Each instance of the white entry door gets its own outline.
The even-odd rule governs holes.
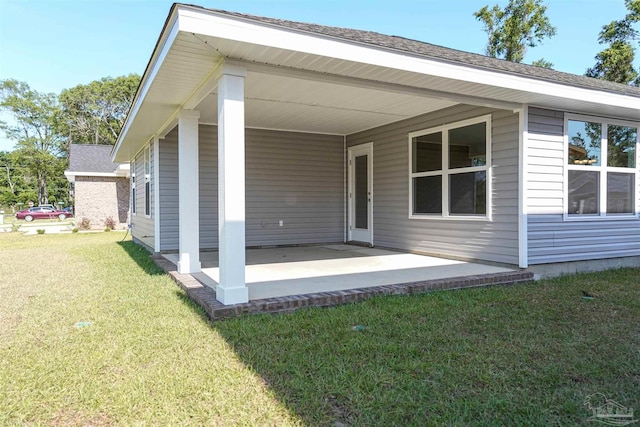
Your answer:
[[[367,243],[373,246],[373,229],[372,225],[373,215],[373,204],[372,183],[373,173],[372,169],[373,163],[372,159],[373,155],[373,143],[368,143],[348,148],[348,154],[349,166],[348,164],[349,188],[348,195],[349,231],[348,235],[349,241],[354,241]]]

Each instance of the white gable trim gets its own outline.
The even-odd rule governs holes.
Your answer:
[[[163,31],[157,46],[159,49],[154,50],[154,55],[151,59],[138,89],[136,95],[124,124],[112,153],[112,160],[115,160],[116,154],[119,150],[123,140],[145,99],[148,91],[153,81],[176,38],[179,30],[177,23],[177,15],[174,13],[167,21],[166,28],[169,31]]]

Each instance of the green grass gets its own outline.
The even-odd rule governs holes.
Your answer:
[[[600,393],[640,413],[640,269],[626,269],[596,274],[572,276],[525,285],[441,292],[412,296],[376,298],[363,303],[326,309],[309,309],[283,315],[260,315],[211,323],[151,261],[147,253],[131,242],[120,243],[121,233],[26,236],[0,233],[0,325],[0,425],[339,425],[571,425],[588,425],[589,409],[582,404],[589,394]],[[582,299],[582,289],[597,295],[594,300]],[[78,322],[90,322],[89,326],[77,328]]]

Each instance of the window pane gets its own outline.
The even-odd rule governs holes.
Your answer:
[[[413,150],[412,157],[413,161],[412,170],[413,173],[442,170],[442,132],[432,134],[424,135],[413,138],[412,149]]]
[[[631,173],[607,173],[607,213],[612,214],[632,214],[634,210],[633,203],[635,175]]]
[[[146,182],[145,185],[145,215],[150,215],[150,182]]]
[[[414,213],[423,214],[442,214],[442,176],[437,176],[421,177],[413,179],[413,189],[414,193],[413,206]]]
[[[368,201],[369,197],[368,190],[369,186],[368,181],[368,156],[365,155],[355,157],[355,171],[354,175],[355,179],[355,227],[361,229],[368,229]]]
[[[609,125],[607,131],[608,150],[607,155],[607,166],[612,167],[620,167],[635,168],[637,132],[636,128],[621,126]]]
[[[486,164],[486,122],[476,124],[459,128],[453,129],[449,131],[449,168],[459,168],[477,166],[482,166]]]
[[[592,165],[599,166],[601,163],[601,144],[602,134],[601,136],[602,125],[598,123],[568,120],[568,159],[569,164],[580,165]]]
[[[480,171],[482,172],[464,173],[450,175],[450,214],[469,215],[486,215],[486,171]]]
[[[568,173],[568,213],[575,215],[590,215],[599,213],[599,182],[600,176],[599,172],[587,171],[569,170]]]

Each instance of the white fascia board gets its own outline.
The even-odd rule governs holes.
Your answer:
[[[112,161],[116,163],[116,157],[128,132],[133,121],[135,120],[139,110],[142,105],[151,86],[178,34],[179,30],[178,14],[174,11],[172,15],[167,21],[166,28],[162,35],[157,47],[145,73],[122,129],[112,153]]]
[[[495,71],[420,57],[409,52],[394,51],[380,47],[375,47],[321,35],[301,32],[264,23],[253,22],[239,17],[231,17],[217,12],[180,5],[178,11],[181,31],[196,33],[208,36],[305,53],[422,74],[515,90],[556,97],[638,110],[638,98],[592,89],[583,88]]]
[[[123,163],[119,164],[115,171],[115,174],[120,176],[123,175],[128,175],[130,171],[130,164],[128,163]]]
[[[115,173],[111,173],[89,172],[82,172],[70,171],[66,171],[64,172],[66,176],[81,176],[102,177],[116,177],[119,176]]]
[[[130,176],[130,168],[128,167],[126,168],[120,168],[116,169],[115,173],[117,177],[122,177],[129,178]]]

